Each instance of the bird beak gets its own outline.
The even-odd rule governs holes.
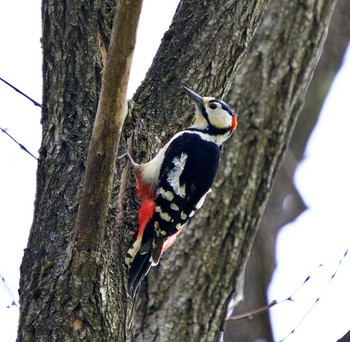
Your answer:
[[[182,86],[182,88],[194,101],[198,106],[199,107],[203,106],[203,97],[198,94],[192,90],[185,86]]]

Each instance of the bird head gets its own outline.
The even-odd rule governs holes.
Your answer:
[[[196,108],[196,118],[194,124],[190,127],[215,135],[227,135],[228,138],[235,130],[237,126],[237,116],[232,108],[222,100],[212,97],[203,97],[198,94],[192,90],[185,86],[181,86],[184,90],[191,98],[195,102]]]

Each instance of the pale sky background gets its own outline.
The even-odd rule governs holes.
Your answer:
[[[350,115],[348,101],[350,86],[350,52],[348,51],[346,62],[333,85],[332,90],[323,109],[319,122],[308,144],[305,159],[297,170],[295,181],[309,209],[294,222],[285,227],[279,236],[277,250],[278,264],[269,293],[269,298],[280,300],[290,296],[311,273],[311,280],[294,296],[295,302],[286,302],[271,309],[275,339],[281,339],[294,329],[318,297],[322,294],[321,298],[312,310],[286,341],[335,341],[350,330],[349,308],[350,304],[350,257],[341,258],[350,244],[349,220],[347,216],[350,188],[349,135]],[[23,151],[4,134],[0,132],[0,272],[16,299],[19,279],[19,268],[32,220],[35,185],[36,161]],[[0,77],[8,81],[41,103],[41,49],[39,41],[41,34],[40,0],[0,2]],[[153,58],[163,34],[170,22],[179,0],[144,0],[144,3],[129,90],[130,97],[143,78]],[[5,129],[36,156],[41,138],[40,109],[0,81],[0,127]],[[18,307],[5,308],[13,300],[0,279],[0,341],[7,342],[15,341],[18,316]],[[338,269],[337,274],[330,283],[331,275]]]

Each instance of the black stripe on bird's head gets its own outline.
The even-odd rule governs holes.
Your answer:
[[[228,104],[221,100],[213,97],[203,97],[198,94],[189,88],[184,86],[182,87],[195,103],[196,107],[196,119],[194,124],[192,127],[214,134],[221,134],[227,132],[233,133],[237,126],[237,117],[234,111]]]

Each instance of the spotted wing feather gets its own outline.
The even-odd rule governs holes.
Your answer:
[[[164,160],[160,172],[159,183],[157,187],[155,202],[155,212],[152,218],[148,224],[150,231],[154,232],[153,238],[154,240],[152,257],[153,262],[157,263],[163,248],[157,244],[163,245],[167,239],[177,233],[199,206],[211,187],[218,169],[220,156],[220,148],[214,143],[207,141],[203,141],[199,135],[191,133],[184,133],[174,140],[170,145],[165,153]]]
[[[138,234],[138,240],[137,252],[131,263],[129,273],[129,292],[134,296],[140,283],[147,273],[151,266],[158,263],[162,253],[173,244],[182,227],[194,213],[203,203],[205,196],[210,190],[218,169],[220,156],[220,147],[211,141],[203,141],[200,135],[192,132],[185,132],[172,141],[165,152],[160,171],[158,184],[156,188],[154,202],[154,212],[143,230],[142,235]]]

